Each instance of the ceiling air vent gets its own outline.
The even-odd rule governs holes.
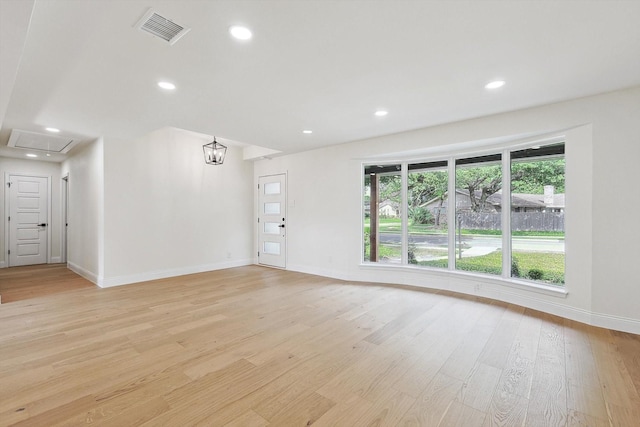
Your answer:
[[[7,146],[11,147],[29,150],[35,150],[54,153],[66,153],[78,142],[72,138],[50,135],[15,129],[12,130]]]
[[[135,27],[142,31],[149,33],[166,41],[171,45],[175,43],[190,30],[190,28],[186,28],[156,13],[153,9],[149,9],[140,20],[136,23]]]

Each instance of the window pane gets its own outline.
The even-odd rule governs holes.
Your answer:
[[[266,222],[264,222],[264,233],[267,234],[275,234],[279,235],[280,233],[280,223]]]
[[[264,242],[263,253],[266,254],[280,255],[280,243],[276,242],[269,242],[266,241]]]
[[[402,204],[401,177],[401,165],[386,165],[384,166],[369,166],[365,167],[364,222],[364,260],[368,262],[391,263],[401,264],[402,260],[402,221],[401,208]]]
[[[502,172],[499,154],[475,159],[463,159],[456,161],[456,237],[455,241],[456,263],[456,269],[460,270],[499,275],[502,273],[502,257],[501,204]]]
[[[512,153],[511,166],[511,185],[512,189],[511,200],[512,262],[512,276],[547,284],[563,285],[565,265],[564,222],[565,200],[565,162],[563,154],[557,154],[550,156],[537,156],[538,150],[525,150]],[[543,147],[539,152],[554,151],[564,153],[564,145],[560,152],[556,146]]]
[[[408,259],[409,264],[443,268],[448,268],[448,239],[447,206],[448,173],[446,169],[446,162],[431,169],[428,165],[423,165],[424,169],[417,169],[417,165],[409,165],[408,186]]]
[[[270,214],[275,215],[280,214],[280,203],[278,202],[273,202],[269,203],[264,203],[264,214]]]
[[[264,194],[267,195],[275,195],[280,194],[280,182],[272,182],[268,183],[264,183]]]

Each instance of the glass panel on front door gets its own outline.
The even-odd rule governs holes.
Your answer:
[[[281,214],[280,213],[280,203],[274,202],[276,203],[265,203],[264,206],[264,214],[275,215]]]
[[[280,223],[266,222],[264,224],[264,233],[267,234],[274,234],[276,235],[280,233]]]
[[[280,243],[274,242],[264,242],[264,246],[263,251],[265,254],[280,255]]]
[[[264,186],[264,194],[267,195],[276,195],[280,194],[280,183],[278,182],[269,182],[271,183],[266,183]]]

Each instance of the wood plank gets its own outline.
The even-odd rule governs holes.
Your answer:
[[[400,421],[399,425],[432,426],[438,426],[445,417],[448,411],[463,387],[463,382],[457,379],[442,374],[438,374],[422,394],[405,414]]]
[[[499,369],[503,369],[511,348],[525,309],[516,306],[510,305],[504,312],[499,322],[496,326],[493,333],[479,358],[479,362],[492,366]]]
[[[610,421],[612,425],[632,425],[640,420],[640,397],[627,370],[611,331],[600,328],[590,328],[589,333],[590,339],[594,354],[594,359],[598,368],[604,398]]]
[[[609,427],[611,426],[608,420],[604,419],[599,419],[589,415],[585,414],[579,412],[571,409],[568,413],[567,426],[570,427]]]
[[[519,426],[525,424],[527,408],[529,403],[528,399],[519,395],[510,393],[504,390],[497,390],[494,394],[489,410],[485,419],[484,426]]]
[[[465,405],[484,413],[488,412],[494,392],[502,375],[502,370],[491,366],[480,363],[474,368],[465,382],[464,386],[458,399]]]
[[[546,314],[541,314],[543,320],[541,328],[537,354],[533,375],[527,418],[527,423],[531,425],[560,426],[565,426],[567,422],[567,395],[565,369],[564,334],[562,319]]]
[[[264,427],[269,425],[269,422],[267,421],[252,410],[251,409],[234,420],[224,425],[226,427]],[[203,423],[202,425],[211,425],[209,424]]]
[[[637,335],[616,331],[611,331],[616,346],[629,375],[629,376],[635,387],[637,392],[640,393],[640,340]]]
[[[301,396],[286,406],[269,420],[273,425],[292,426],[309,426],[313,424],[335,405],[333,401],[316,393]]]
[[[482,427],[486,417],[485,413],[473,408],[467,406],[458,401],[453,401],[447,412],[440,423],[439,426],[456,427]]]
[[[578,417],[575,419],[592,419],[608,420],[608,413],[606,408],[600,380],[589,337],[589,327],[583,324],[564,319],[565,357],[565,366],[567,390],[567,409],[569,413],[581,414],[585,417]]]
[[[502,367],[502,375],[496,386],[488,413],[487,419],[490,425],[521,425],[525,421],[528,407],[534,367],[538,347],[541,324],[540,318],[527,316],[521,316],[518,329],[513,339],[511,348],[505,359],[492,352],[492,357],[485,359],[488,365],[496,367],[497,362],[504,360]],[[504,347],[504,342],[500,339],[497,343],[499,347]]]
[[[359,425],[363,425],[361,418],[373,405],[367,400],[356,395],[352,395],[348,399],[338,402],[332,407],[316,421],[313,423],[314,427],[352,426]]]
[[[375,402],[368,407],[364,413],[358,420],[357,425],[372,426],[382,427],[383,426],[393,426],[397,425],[407,412],[416,402],[415,398],[404,393],[391,388]]]
[[[489,339],[494,333],[502,315],[504,314],[505,307],[496,305],[489,305],[487,309],[477,321],[460,344],[447,360],[442,368],[442,372],[459,379],[465,379],[477,363],[478,359],[487,345]]]

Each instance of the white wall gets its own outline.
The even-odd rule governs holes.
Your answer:
[[[402,283],[481,295],[515,303],[597,325],[640,333],[640,288],[636,265],[640,254],[640,227],[629,227],[636,223],[640,206],[637,187],[640,176],[640,86],[628,90],[387,136],[256,162],[253,180],[262,175],[288,171],[289,195],[288,222],[288,269],[353,280]],[[499,281],[452,273],[433,273],[411,268],[368,267],[361,265],[361,163],[374,158],[398,159],[462,149],[467,151],[494,144],[500,139],[519,140],[525,135],[540,135],[549,133],[566,135],[567,166],[566,295],[509,286]]]
[[[61,240],[61,211],[60,198],[62,182],[61,183],[60,167],[60,163],[45,162],[33,160],[25,160],[12,158],[0,157],[0,179],[3,183],[0,189],[0,210],[3,219],[0,222],[0,266],[7,266],[7,248],[5,248],[5,221],[6,217],[5,206],[5,192],[6,188],[5,177],[5,173],[10,173],[49,177],[51,189],[51,211],[52,215],[48,222],[50,230],[49,230],[51,238],[49,258],[52,263],[60,262],[61,250],[60,244]]]
[[[253,163],[243,161],[241,149],[229,146],[224,164],[215,166],[204,164],[202,145],[211,141],[200,139],[192,133],[170,128],[165,128],[135,140],[106,139],[105,146],[105,274],[98,283],[102,286],[110,286],[159,278],[248,264],[252,262],[253,174]]]
[[[68,237],[67,262],[70,268],[79,274],[96,283],[103,274],[104,267],[103,254],[104,228],[104,167],[103,140],[99,139],[87,145],[74,150],[72,156],[62,164],[62,176],[69,175],[69,205],[67,239]]]

